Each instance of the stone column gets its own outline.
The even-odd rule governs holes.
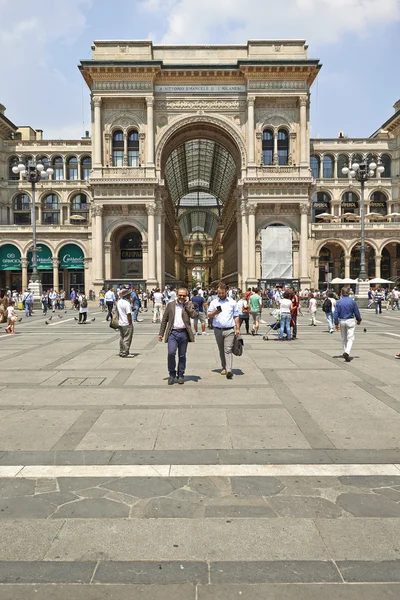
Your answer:
[[[146,207],[148,218],[148,268],[147,287],[152,287],[156,284],[155,265],[156,244],[155,231],[155,217],[156,207],[155,203],[146,205]]]
[[[242,272],[242,222],[241,218],[240,209],[238,209],[236,218],[237,226],[237,255],[238,277],[238,285],[242,290],[244,286],[244,282]]]
[[[93,165],[94,168],[100,168],[102,163],[102,133],[101,110],[102,98],[98,96],[93,96],[94,114],[94,142]]]
[[[89,291],[89,280],[88,282],[89,276],[90,261],[87,257],[84,260],[84,291],[85,295],[88,295]]]
[[[382,256],[380,255],[376,255],[375,258],[375,278],[380,278],[381,276],[381,262]]]
[[[307,102],[308,104],[307,96],[301,96],[300,99],[300,166],[308,166],[307,140]]]
[[[53,289],[59,291],[59,261],[58,257],[52,259],[53,267]]]
[[[105,279],[108,280],[112,279],[111,264],[111,243],[109,242],[105,242],[104,245],[104,261]]]
[[[94,277],[97,283],[103,282],[104,263],[103,244],[103,223],[102,219],[103,211],[103,206],[98,204],[94,204],[92,208],[92,213],[94,222],[95,240],[95,252],[93,257],[94,261]]]
[[[255,224],[255,216],[257,208],[257,204],[249,204],[248,209],[248,285],[257,285],[255,262],[255,239],[256,235]]]
[[[334,179],[337,179],[338,177],[338,156],[336,155],[334,155],[334,171],[333,176],[334,174]]]
[[[21,260],[22,274],[22,290],[23,292],[27,289],[28,285],[28,264],[29,262],[27,258],[22,258]]]
[[[156,202],[156,215],[155,220],[156,240],[155,245],[156,243],[156,268],[155,270],[157,283],[159,287],[162,285],[164,278],[164,272],[165,270],[163,266],[164,256],[164,212],[162,202],[159,198]]]
[[[310,280],[309,274],[308,255],[308,217],[310,209],[310,205],[307,201],[299,205],[300,211],[300,276],[300,280],[303,287],[308,287]]]
[[[273,133],[273,163],[274,165],[278,165],[278,132],[277,128],[274,128]]]
[[[154,165],[154,103],[154,97],[146,97],[147,115],[147,163],[150,167]]]
[[[350,278],[350,266],[351,256],[345,255],[345,279]]]
[[[124,132],[123,136],[124,148],[123,165],[126,166],[128,165],[128,137],[127,132]]]
[[[242,261],[242,278],[244,285],[247,280],[248,268],[248,236],[247,213],[247,203],[243,199],[240,205],[241,219],[241,227],[242,241],[241,239],[242,249],[241,253]]]
[[[248,107],[248,126],[247,130],[248,138],[248,164],[254,164],[255,157],[254,148],[254,136],[255,126],[254,113],[255,97],[249,97],[247,101]]]

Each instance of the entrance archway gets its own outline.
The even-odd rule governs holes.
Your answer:
[[[84,261],[85,259],[83,250],[76,244],[70,243],[65,245],[60,249],[58,254],[59,262],[59,287],[61,287],[69,293],[72,287],[76,290],[85,290],[85,276]],[[56,282],[54,282],[54,286],[56,286]]]
[[[0,287],[3,293],[6,287],[20,291],[22,290],[22,277],[21,254],[20,250],[14,244],[7,243],[0,246]]]
[[[142,283],[144,277],[143,256],[143,242],[141,232],[135,227],[129,225],[118,229],[114,232],[111,241],[112,254],[111,257],[111,269],[112,279],[121,283],[125,282],[134,283]]]
[[[236,219],[231,219],[237,208],[234,193],[241,170],[242,156],[236,140],[229,133],[214,122],[196,121],[189,124],[185,121],[181,127],[176,126],[174,135],[163,139],[161,144],[162,150],[158,157],[162,177],[166,183],[167,200],[174,212],[179,228],[173,231],[168,221],[165,222],[165,270],[172,282],[183,281],[191,287],[195,268],[201,268],[206,284],[212,284],[222,280],[229,284],[238,284],[238,236]],[[199,252],[199,241],[203,252]]]
[[[351,254],[350,265],[350,276],[352,279],[356,279],[359,277],[360,269],[360,247],[361,246],[357,245],[352,248]],[[368,278],[371,279],[375,277],[375,251],[373,247],[366,243],[365,250],[365,256],[366,270]]]

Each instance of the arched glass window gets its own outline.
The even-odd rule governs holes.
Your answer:
[[[43,164],[44,168],[47,169],[50,165],[49,158],[45,155],[38,155],[36,158],[36,164],[40,164],[39,163]]]
[[[342,198],[341,207],[342,214],[347,213],[353,213],[358,214],[359,210],[359,197],[354,191],[348,191],[343,194]]]
[[[9,158],[8,163],[8,179],[11,180],[19,180],[20,176],[19,172],[18,174],[13,173],[12,168],[16,165],[18,164],[19,160],[17,156],[13,156]]]
[[[89,206],[89,202],[88,198],[85,194],[81,193],[74,196],[71,201],[71,213],[70,219],[71,223],[82,224],[87,223],[88,219]]]
[[[90,176],[90,172],[92,167],[92,160],[90,156],[86,156],[81,159],[81,178],[84,180],[88,180]]]
[[[67,179],[70,180],[78,180],[78,161],[76,157],[70,157],[67,161]]]
[[[47,225],[60,224],[60,200],[58,194],[49,194],[43,198],[42,205],[42,224]]]
[[[370,153],[370,154],[367,155],[367,164],[373,162],[377,163],[378,161],[378,157],[375,155]],[[376,170],[375,173],[374,177],[378,176],[377,175]]]
[[[313,197],[313,203],[312,207],[313,217],[313,221],[319,214],[326,213],[331,214],[331,199],[330,195],[324,192],[317,192]],[[320,222],[317,218],[316,222]]]
[[[263,165],[273,165],[274,140],[274,135],[273,131],[269,129],[265,129],[263,132],[262,141],[262,149]]]
[[[370,205],[370,213],[374,212],[383,215],[387,215],[387,197],[384,193],[379,191],[375,191],[371,196]]]
[[[334,174],[334,158],[330,155],[325,155],[323,158],[323,178],[333,178]]]
[[[203,256],[203,246],[200,244],[196,244],[193,249],[193,256],[195,260],[202,260]]]
[[[64,165],[63,158],[60,156],[56,156],[55,158],[54,156],[52,163],[52,167],[54,170],[53,176],[53,180],[63,180],[64,178]]]
[[[287,131],[281,128],[278,132],[278,163],[281,167],[288,164],[289,150],[289,136]]]
[[[385,154],[381,156],[381,161],[384,167],[385,167],[385,171],[382,173],[381,177],[386,178],[390,178],[391,176],[391,158],[389,155]]]
[[[351,164],[355,162],[360,163],[364,161],[364,157],[360,154],[353,154],[351,158]]]
[[[128,165],[135,167],[139,166],[139,135],[137,130],[131,130],[128,134]]]
[[[122,131],[118,130],[113,133],[112,140],[112,151],[113,167],[122,167],[124,159],[124,136]]]
[[[310,165],[312,173],[312,175],[314,179],[318,179],[319,178],[320,164],[320,157],[316,155],[311,155],[310,160]]]
[[[31,225],[31,201],[30,197],[26,194],[18,194],[15,198],[13,203],[14,219],[14,225]]]
[[[349,175],[344,175],[341,170],[345,167],[348,167],[349,163],[349,159],[347,155],[341,155],[340,154],[337,160],[337,172],[338,178],[342,178],[347,179]]]

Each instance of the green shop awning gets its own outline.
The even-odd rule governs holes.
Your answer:
[[[37,259],[37,266],[38,270],[53,270],[52,253],[51,251],[46,245],[40,244],[36,247],[38,248]],[[32,251],[28,252],[29,270],[33,270],[32,255]]]
[[[74,244],[67,244],[60,250],[59,255],[60,264],[59,267],[61,269],[75,269],[80,270],[84,269],[84,255],[82,249],[78,246]]]
[[[18,248],[11,244],[6,244],[0,247],[0,271],[21,271],[21,254]]]

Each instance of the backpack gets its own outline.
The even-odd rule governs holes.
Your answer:
[[[332,303],[330,299],[328,298],[326,298],[323,304],[322,308],[323,312],[328,313],[332,311]]]
[[[86,295],[85,297],[84,295],[81,301],[81,307],[83,308],[87,308],[88,306]]]

